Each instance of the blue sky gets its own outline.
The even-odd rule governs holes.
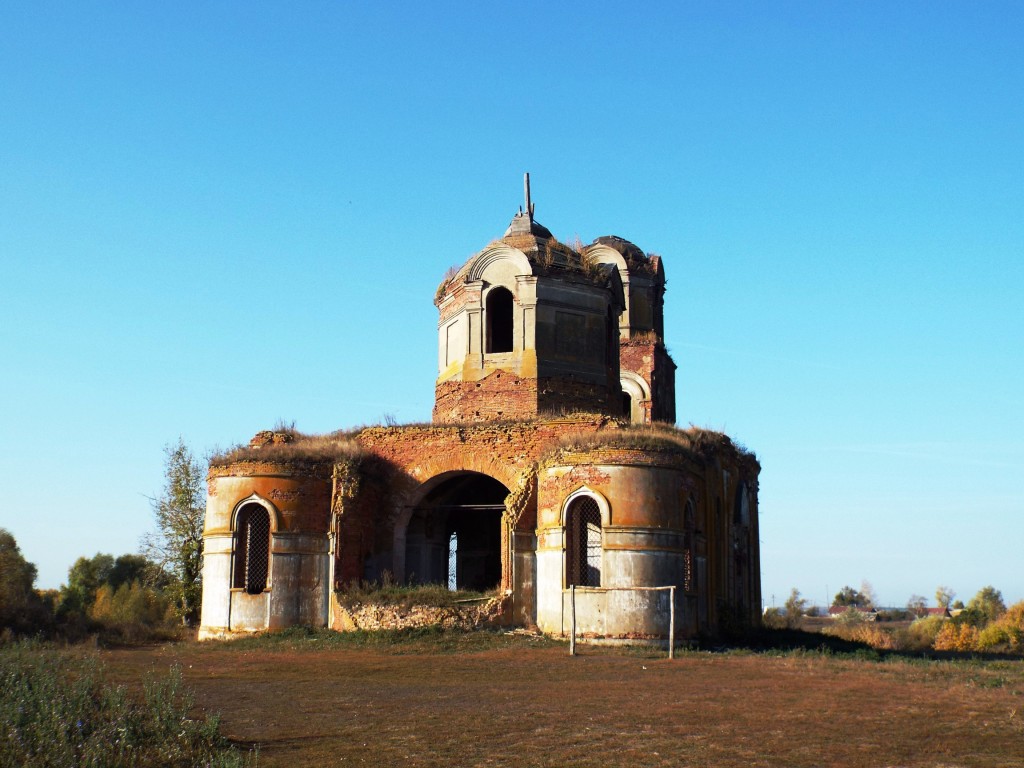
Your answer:
[[[428,420],[436,371],[435,288],[444,272],[501,234],[521,201],[521,174],[530,171],[538,218],[563,240],[617,234],[664,256],[668,279],[665,336],[676,359],[679,421],[726,430],[760,457],[763,591],[769,605],[795,587],[820,604],[843,585],[869,580],[885,604],[950,585],[964,598],[991,583],[1013,602],[1024,598],[1019,546],[1024,542],[1024,304],[1024,56],[1021,5],[1008,3],[670,3],[633,10],[620,3],[411,4],[267,3],[133,4],[10,2],[0,7],[0,483],[0,525],[12,531],[46,587],[58,586],[79,554],[133,552],[152,521],[147,499],[162,486],[162,446],[181,435],[199,453],[240,442],[283,418],[312,433],[382,420]]]

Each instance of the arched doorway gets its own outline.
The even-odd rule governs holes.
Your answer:
[[[485,590],[492,589],[500,583],[502,570],[501,520],[505,509],[504,501],[509,492],[505,485],[489,476],[474,472],[459,472],[447,477],[429,490],[413,511],[406,527],[404,569],[406,583],[432,583],[445,585],[452,589]]]

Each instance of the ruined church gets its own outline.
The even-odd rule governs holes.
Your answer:
[[[675,365],[665,346],[663,312],[666,279],[662,259],[617,236],[598,237],[590,245],[561,243],[535,219],[527,177],[525,203],[503,234],[443,279],[433,300],[438,309],[438,366],[432,424],[372,427],[311,437],[286,430],[259,432],[249,444],[212,459],[209,471],[200,638],[207,639],[301,625],[344,629],[338,596],[351,582],[388,580],[492,592],[495,622],[565,636],[574,617],[579,634],[596,639],[664,641],[672,616],[676,638],[711,635],[758,622],[761,608],[758,524],[758,463],[755,456],[717,431],[676,428]]]

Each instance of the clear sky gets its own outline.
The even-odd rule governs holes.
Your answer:
[[[436,368],[435,288],[445,271],[501,235],[522,200],[521,173],[530,171],[538,219],[563,240],[617,234],[666,259],[666,341],[676,361],[679,421],[725,430],[760,456],[763,597],[781,603],[792,586],[817,602],[866,578],[888,605],[948,584],[964,599],[991,583],[1010,601],[1024,600],[1024,301],[1024,6],[1018,3],[664,3],[629,9],[625,3],[57,3],[11,0],[0,7],[0,520],[39,569],[39,587],[57,587],[78,555],[133,552],[152,521],[148,500],[162,485],[163,446],[181,436],[199,453],[240,442],[281,419],[318,433],[384,419],[429,421]]]

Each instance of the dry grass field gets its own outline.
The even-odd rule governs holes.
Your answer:
[[[1024,766],[1024,663],[1017,661],[920,661],[888,658],[884,661],[815,653],[687,652],[672,662],[652,652],[582,646],[580,657],[569,658],[564,645],[520,636],[457,636],[406,641],[391,645],[338,643],[322,637],[206,644],[188,643],[102,652],[113,678],[130,683],[148,670],[179,664],[202,709],[222,713],[222,732],[241,746],[259,744],[259,765],[424,766],[909,766]]]

